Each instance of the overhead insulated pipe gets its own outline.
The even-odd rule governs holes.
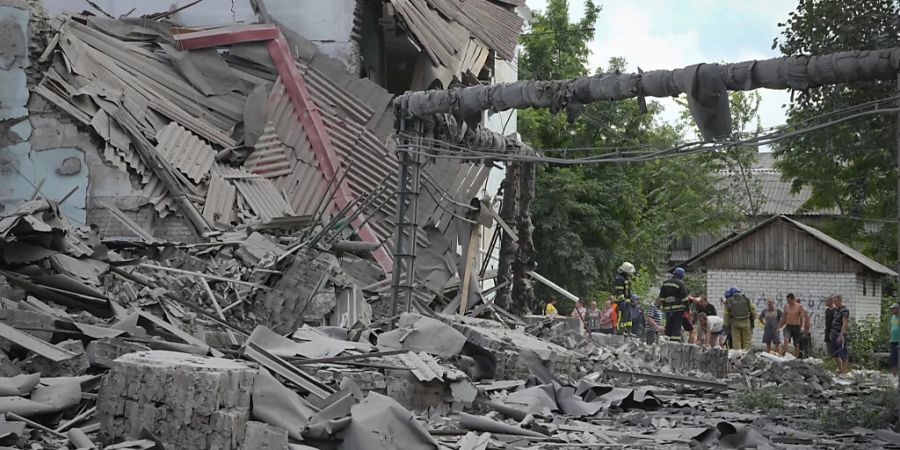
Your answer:
[[[578,113],[582,105],[605,101],[614,101],[644,97],[671,97],[686,94],[691,112],[705,140],[725,138],[731,134],[731,116],[727,91],[745,91],[759,88],[800,90],[827,85],[879,80],[894,80],[900,66],[900,47],[869,51],[850,51],[824,55],[784,57],[727,64],[701,63],[674,70],[657,70],[640,73],[612,73],[558,81],[525,81],[439,90],[408,92],[395,98],[394,105],[397,113],[405,117],[427,118],[436,114],[449,113],[461,118],[471,118],[485,111],[532,108],[547,108],[555,112],[566,110],[572,118]]]

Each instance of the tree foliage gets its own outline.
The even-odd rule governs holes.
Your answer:
[[[522,36],[521,40],[528,50],[521,55],[519,66],[519,75],[521,79],[544,80],[562,79],[588,75],[587,62],[590,51],[587,44],[594,36],[593,28],[601,9],[591,0],[585,1],[585,14],[581,20],[574,23],[570,22],[568,0],[550,0],[546,10],[535,12],[531,30]]]
[[[705,155],[690,155],[637,163],[577,165],[546,165],[539,167],[536,182],[536,197],[532,210],[539,272],[582,297],[610,291],[615,268],[624,261],[630,261],[653,277],[665,268],[671,242],[678,237],[721,228],[733,220],[735,211],[719,188],[716,174],[722,163]],[[681,130],[658,120],[662,108],[657,102],[648,102],[646,113],[641,110],[636,100],[588,104],[571,124],[563,114],[552,114],[545,110],[520,110],[518,125],[525,141],[555,157],[571,158],[628,149],[656,149],[670,147],[682,142]],[[600,10],[589,1],[584,20],[570,22],[567,1],[551,0],[546,12],[538,13],[531,32],[522,38],[524,50],[519,61],[520,76],[541,79],[570,78],[590,73],[587,64],[587,46],[594,33],[590,30]],[[625,59],[614,58],[607,64],[606,73],[626,70]]]
[[[708,161],[708,167],[716,173],[712,178],[718,180],[722,195],[718,200],[724,200],[735,207],[743,217],[759,217],[765,202],[760,182],[754,178],[753,166],[757,160],[758,151],[756,147],[734,146],[715,151]],[[732,125],[731,133],[736,139],[753,137],[762,133],[762,126],[758,113],[761,100],[760,93],[753,91],[735,91],[729,93],[729,100],[731,105]],[[693,129],[694,134],[699,135],[699,131],[691,116],[686,100],[682,98],[676,101],[682,106],[681,118],[682,126]]]
[[[896,261],[896,232],[890,227],[879,227],[865,219],[895,218],[897,187],[895,152],[895,116],[879,115],[849,121],[779,143],[775,148],[779,167],[783,174],[794,179],[793,188],[797,191],[806,185],[812,188],[812,196],[805,206],[811,210],[837,210],[846,217],[829,225],[827,231],[839,238],[861,247],[864,252],[884,262]],[[772,45],[786,55],[821,54],[849,50],[864,50],[897,46],[900,42],[898,22],[898,2],[891,0],[800,0],[796,9],[782,26],[782,34]],[[869,82],[850,85],[825,86],[794,93],[789,109],[788,124],[799,124],[825,113],[833,112],[855,105],[896,95],[896,82]]]

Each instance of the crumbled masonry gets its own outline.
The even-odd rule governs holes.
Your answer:
[[[222,244],[196,247],[163,242],[111,249],[85,239],[60,216],[51,201],[24,203],[0,221],[6,231],[0,246],[6,256],[17,250],[12,237],[32,242],[41,234],[67,237],[44,250],[52,254],[68,255],[99,269],[97,287],[75,279],[65,266],[49,266],[56,276],[40,277],[3,269],[10,286],[4,289],[0,317],[4,358],[0,358],[0,410],[26,427],[66,427],[60,435],[45,431],[11,433],[3,441],[60,447],[69,438],[115,448],[216,449],[354,448],[354,441],[392,449],[388,442],[403,442],[410,448],[463,448],[480,443],[492,447],[541,448],[574,444],[630,445],[648,448],[785,443],[882,446],[895,436],[891,430],[857,430],[837,435],[821,432],[807,417],[752,415],[727,408],[745,394],[766,390],[796,408],[817,408],[890,387],[890,380],[864,372],[852,381],[835,381],[816,358],[803,360],[666,342],[650,347],[632,336],[585,334],[578,321],[568,318],[527,317],[519,323],[450,314],[403,314],[392,332],[363,314],[346,328],[350,310],[378,310],[385,299],[352,257],[346,263],[323,248],[306,248],[281,266],[283,275],[260,274],[243,259],[234,259],[235,246]],[[263,312],[276,291],[282,299],[303,302],[315,292],[332,294],[331,306],[320,306],[292,328],[281,318],[274,322]],[[260,257],[257,267],[265,267],[288,248],[274,239],[275,249]],[[139,256],[161,258],[146,263],[114,266],[112,262],[134,260]],[[342,306],[345,291],[363,293]],[[269,326],[293,330],[286,338]],[[238,297],[233,290],[241,285],[250,292]],[[258,236],[245,235],[248,245],[260,241]],[[291,289],[276,289],[289,276]],[[313,261],[330,261],[324,268]],[[103,293],[132,292],[117,296]]]
[[[721,65],[543,83],[531,82],[412,93],[396,98],[376,82],[346,70],[364,62],[336,60],[267,13],[264,0],[249,1],[262,23],[193,28],[175,23],[177,11],[115,17],[88,1],[89,11],[48,17],[39,0],[0,0],[0,43],[0,75],[16,98],[0,101],[0,177],[15,167],[25,181],[0,186],[0,448],[177,450],[442,449],[461,450],[575,448],[887,448],[900,442],[900,411],[887,413],[876,430],[825,423],[817,412],[859,410],[861,398],[890,398],[896,382],[876,372],[855,372],[850,379],[834,378],[819,358],[800,359],[670,342],[648,345],[636,336],[588,334],[579,318],[520,316],[511,308],[533,297],[533,280],[565,292],[536,273],[528,209],[534,195],[533,163],[518,167],[503,196],[517,198],[499,208],[482,194],[494,162],[423,161],[420,174],[431,195],[420,195],[414,224],[420,224],[411,300],[392,317],[390,248],[395,244],[397,175],[392,104],[414,116],[454,112],[467,120],[473,111],[524,106],[570,109],[586,102],[711,88],[790,87],[885,77],[897,67],[897,50]],[[511,60],[520,33],[522,0],[385,0],[380,25],[425,54],[408,75],[419,90],[437,81],[482,84],[481,75],[495,70],[490,54]],[[496,270],[474,265],[473,252],[459,253],[481,228],[502,227],[506,261]],[[523,147],[479,125],[446,115],[435,122],[453,136],[512,152]],[[720,116],[701,124],[701,131],[717,133]],[[758,395],[781,407],[745,406]],[[176,2],[185,10],[203,2]],[[40,172],[50,181],[27,179]]]

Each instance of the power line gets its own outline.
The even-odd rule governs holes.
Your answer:
[[[585,32],[589,31],[594,32],[596,28],[590,27],[586,28],[582,28],[565,30],[557,30],[541,32],[526,33],[520,34],[520,37],[527,37],[543,35],[548,35],[552,34],[559,35],[572,33]]]
[[[826,122],[788,131],[783,130],[766,134],[758,135],[741,140],[705,141],[694,141],[668,148],[653,151],[609,152],[600,155],[577,158],[557,158],[538,155],[506,154],[498,153],[494,148],[457,145],[431,138],[418,137],[422,144],[430,143],[434,146],[415,146],[428,151],[417,150],[407,147],[407,151],[428,157],[463,160],[482,160],[486,159],[502,161],[541,162],[563,165],[636,162],[695,153],[713,151],[736,147],[756,147],[769,145],[776,142],[822,129],[851,120],[868,116],[900,112],[900,108],[878,108],[867,111],[859,112]],[[538,152],[573,150],[569,149],[534,149]],[[584,147],[579,150],[609,149],[609,147]],[[397,136],[414,137],[401,134]]]

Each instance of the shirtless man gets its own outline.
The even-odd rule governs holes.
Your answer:
[[[808,332],[810,319],[807,313],[793,293],[787,295],[788,304],[784,307],[784,316],[779,324],[779,328],[784,327],[784,342],[782,352],[782,356],[786,353],[788,342],[793,343],[793,353],[795,357],[800,358],[800,341],[804,332]]]

